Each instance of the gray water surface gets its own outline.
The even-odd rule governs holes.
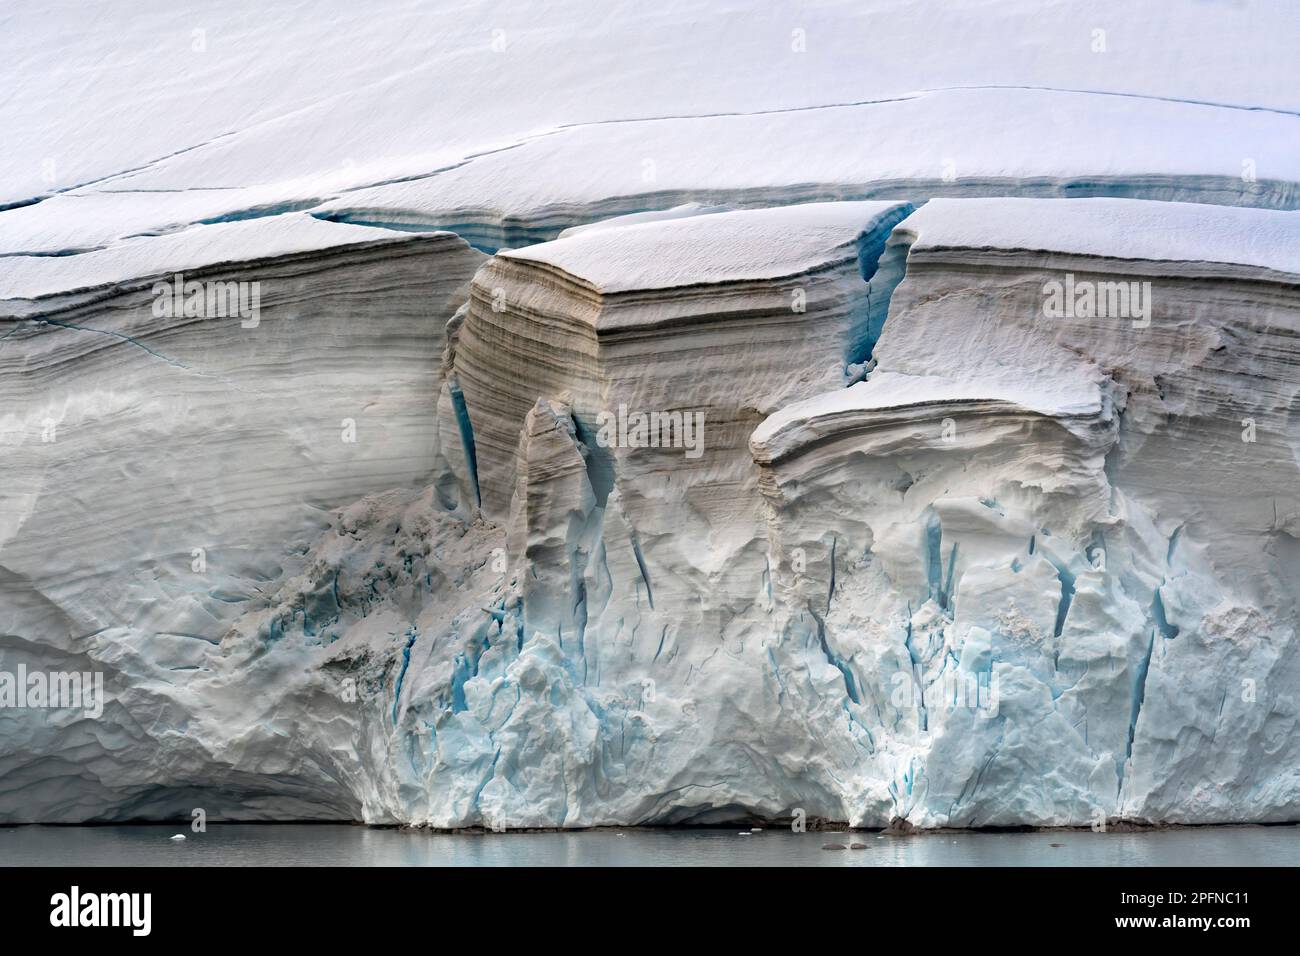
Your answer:
[[[1300,863],[1300,827],[1203,827],[1160,831],[1095,833],[1087,830],[1003,833],[931,833],[900,837],[867,832],[794,832],[777,828],[742,836],[739,829],[610,829],[557,833],[440,833],[343,825],[268,825],[210,824],[206,833],[193,833],[183,825],[68,827],[31,826],[0,828],[0,866],[156,866],[160,865],[311,866],[1157,866],[1290,866]],[[865,850],[823,850],[825,843],[865,843]],[[176,832],[187,835],[185,842],[168,839]]]

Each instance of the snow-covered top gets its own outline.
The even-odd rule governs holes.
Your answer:
[[[591,231],[501,254],[506,259],[543,263],[559,269],[605,293],[799,275],[832,262],[856,258],[858,239],[864,234],[892,224],[908,205],[894,202],[841,202],[807,204],[634,223]]]
[[[64,254],[105,247],[116,240],[178,231],[192,225],[246,219],[309,208],[322,202],[320,195],[283,201],[283,189],[275,184],[238,190],[189,189],[162,193],[89,189],[77,190],[55,195],[41,202],[0,212],[0,253],[37,255]]]
[[[612,217],[583,225],[571,227],[562,231],[557,238],[563,239],[587,232],[643,223],[685,218],[734,211],[734,207],[723,205],[708,205],[696,202],[690,202],[660,210],[652,210]]]
[[[911,250],[954,248],[1037,250],[1131,260],[1223,263],[1257,266],[1300,275],[1300,212],[1256,209],[1188,203],[1099,198],[1091,199],[1042,199],[992,198],[988,199],[935,199],[914,213],[899,229],[916,236]]]
[[[531,137],[435,173],[438,164],[411,170],[397,154],[382,167],[346,181],[372,183],[399,173],[417,178],[345,191],[340,169],[289,181],[211,189],[199,187],[227,181],[225,168],[179,167],[181,156],[124,179],[61,194],[36,205],[0,213],[0,252],[52,252],[105,244],[117,238],[280,204],[356,214],[357,219],[383,221],[403,216],[439,226],[460,223],[456,210],[482,210],[526,219],[552,208],[607,207],[613,212],[655,209],[692,200],[757,205],[818,199],[927,198],[937,195],[1050,195],[1089,189],[1260,206],[1296,200],[1279,184],[1300,183],[1300,151],[1293,148],[1300,120],[1291,115],[1118,96],[1036,90],[979,90],[928,93],[857,106],[586,125]],[[1242,180],[1244,156],[1255,165],[1257,183]],[[640,196],[613,207],[609,199]]]
[[[424,0],[376,9],[346,0],[275,9],[255,0],[180,0],[164,8],[119,4],[91,29],[79,4],[16,5],[0,30],[0,128],[0,206],[58,193],[70,198],[0,213],[0,252],[64,251],[276,202],[439,212],[472,206],[515,216],[548,205],[680,190],[778,189],[820,184],[843,188],[793,198],[864,198],[863,184],[918,181],[955,189],[983,177],[1037,182],[1119,175],[1146,183],[1190,175],[1239,178],[1248,159],[1264,184],[1300,182],[1300,152],[1294,149],[1300,99],[1295,67],[1298,21],[1289,1],[1187,5],[1172,14],[1162,5],[1113,0],[1043,5],[1039,0],[836,0],[794,7],[761,0],[580,0],[541,7],[529,0],[466,5]],[[703,197],[678,195],[660,206]]]
[[[1180,197],[1248,205],[1297,201],[1276,194],[1272,183],[1300,183],[1300,152],[1292,146],[1300,132],[1300,120],[1292,115],[1079,92],[978,89],[934,92],[849,107],[596,125],[566,129],[475,160],[439,175],[349,192],[324,205],[337,210],[407,210],[436,219],[455,209],[485,209],[520,216],[622,196],[734,202],[823,198],[928,198],[934,195],[1049,195],[1072,180],[1071,195],[1092,189],[1160,198]],[[1245,156],[1254,164],[1257,182],[1243,181]]]
[[[85,28],[80,4],[21,6],[8,14],[0,38],[0,123],[7,144],[0,162],[1,203],[111,176],[139,186],[167,167],[189,186],[226,186],[335,176],[335,186],[422,173],[566,124],[808,108],[971,86],[1070,89],[1300,111],[1294,64],[1297,28],[1293,6],[1284,0],[1247,5],[1197,3],[1177,12],[1120,0],[1073,3],[846,0],[790,7],[761,0],[665,0],[648,6],[639,0],[585,0],[539,7],[531,0],[469,5],[422,2],[374,7],[345,0],[276,9],[256,0],[181,0],[162,9],[120,4],[94,29]],[[43,162],[55,159],[52,185]]]
[[[921,408],[932,418],[936,413],[935,406],[963,403],[984,403],[1014,407],[1033,414],[1062,419],[1099,414],[1103,406],[1098,380],[1085,374],[1045,382],[1042,378],[1016,380],[1003,376],[952,378],[940,376],[918,376],[882,371],[848,388],[825,393],[788,405],[766,418],[752,434],[751,444],[761,460],[774,460],[795,447],[834,432],[870,414]]]
[[[326,222],[305,214],[292,214],[274,218],[197,226],[171,235],[128,239],[107,248],[70,256],[44,257],[19,256],[0,259],[0,299],[33,299],[43,296],[90,289],[224,263],[246,262],[349,245],[409,241],[411,235],[367,227]]]

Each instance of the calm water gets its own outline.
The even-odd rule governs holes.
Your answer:
[[[1300,863],[1300,826],[1199,828],[1156,832],[1099,834],[1088,831],[1025,833],[932,834],[896,837],[865,833],[799,833],[773,829],[742,837],[737,830],[604,830],[568,833],[483,833],[445,834],[339,825],[213,825],[200,835],[177,826],[31,827],[0,828],[0,866],[180,865],[389,866],[662,866],[726,865],[757,866],[922,866],[930,865],[1209,866],[1295,865]],[[826,851],[821,848],[829,842],[866,844],[865,850]],[[168,838],[179,831],[188,835],[183,843]]]

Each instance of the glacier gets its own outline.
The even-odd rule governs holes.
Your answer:
[[[1294,14],[1283,2],[1146,12],[1126,4],[827,3],[810,10],[744,2],[574,5],[408,6],[379,15],[331,1],[313,17],[190,0],[161,17],[123,10],[111,35],[17,11],[0,39],[7,146],[0,206],[0,670],[103,675],[102,713],[0,704],[0,823],[174,820],[201,806],[212,820],[327,820],[502,830],[820,819],[857,827],[988,827],[1300,821],[1300,161]]]

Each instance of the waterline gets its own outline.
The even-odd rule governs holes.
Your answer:
[[[158,825],[71,827],[28,826],[0,828],[0,866],[141,866],[200,865],[225,866],[669,866],[1290,866],[1300,862],[1300,826],[1250,827],[1204,827],[1151,831],[1095,833],[1089,830],[999,833],[952,832],[891,836],[870,832],[806,832],[772,829],[742,836],[739,829],[606,829],[574,832],[450,833],[343,825],[209,824],[206,833],[193,834],[183,825]],[[823,850],[824,844],[865,844],[865,849]],[[182,829],[190,836],[175,843],[168,838]]]

